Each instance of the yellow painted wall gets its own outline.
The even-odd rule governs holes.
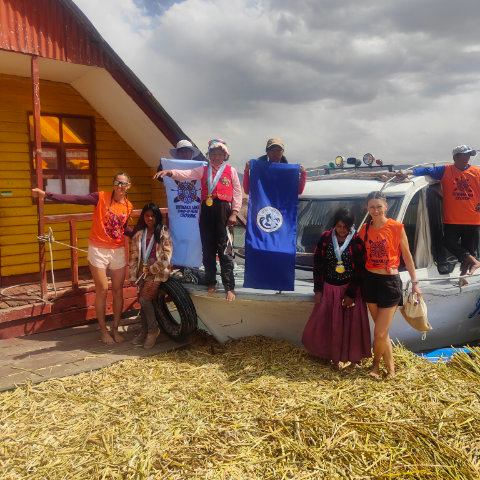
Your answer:
[[[0,74],[0,191],[10,191],[14,194],[9,197],[0,197],[0,252],[2,276],[38,272],[37,209],[31,198],[31,187],[28,128],[28,112],[32,112],[31,80],[27,78]],[[93,116],[95,121],[97,180],[99,190],[110,190],[114,173],[125,170],[132,177],[132,186],[129,192],[129,198],[135,208],[142,208],[145,203],[153,200],[162,206],[166,205],[163,186],[151,179],[154,172],[127,144],[106,121],[81,95],[68,84],[46,81],[40,83],[41,112]],[[86,212],[92,212],[94,207],[70,205],[46,204],[46,215]],[[70,268],[70,248],[54,245],[55,269]],[[52,225],[56,240],[69,243],[69,228],[67,223]],[[90,225],[88,221],[77,224],[79,247],[86,248]],[[86,255],[81,252],[80,265],[86,265]]]

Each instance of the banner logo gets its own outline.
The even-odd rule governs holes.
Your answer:
[[[196,185],[197,180],[188,181],[184,182],[176,181],[175,182],[177,186],[177,191],[176,189],[177,196],[173,199],[174,203],[181,202],[188,204],[193,203],[200,203],[200,198],[198,197],[198,193]],[[173,188],[172,191],[176,191]]]
[[[277,231],[283,224],[283,216],[279,210],[271,206],[267,206],[258,211],[257,218],[257,224],[260,229],[267,233],[271,233]]]

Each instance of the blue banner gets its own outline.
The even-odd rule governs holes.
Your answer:
[[[294,291],[296,240],[296,229],[299,177],[299,165],[266,162],[262,160],[250,160],[250,188],[245,245],[245,268],[244,287],[262,289],[289,291]]]

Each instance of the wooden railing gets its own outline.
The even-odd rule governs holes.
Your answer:
[[[45,215],[44,218],[46,224],[69,223],[69,245],[75,247],[70,249],[71,271],[71,285],[73,289],[78,288],[79,284],[78,246],[77,229],[77,223],[83,221],[91,221],[93,217],[93,213],[78,213],[74,214]],[[160,208],[163,217],[166,224],[168,220],[168,210],[165,208]],[[140,208],[132,211],[131,218],[138,218],[141,212]],[[126,254],[128,255],[129,249],[129,241],[128,237],[125,237]],[[46,279],[42,279],[42,283],[45,282],[42,286],[42,291],[47,292]],[[46,260],[44,257],[44,261],[46,264]],[[43,268],[47,268],[45,264]]]

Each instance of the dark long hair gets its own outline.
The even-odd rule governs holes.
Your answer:
[[[348,229],[351,229],[354,223],[354,217],[351,211],[351,210],[342,207],[335,211],[334,215],[333,216],[331,225],[333,229],[339,221],[340,221],[346,225]]]
[[[144,218],[144,214],[151,209],[155,219],[154,236],[156,243],[160,242],[161,231],[163,223],[162,216],[161,212],[158,206],[154,203],[145,204],[138,219],[137,223],[134,228],[134,234],[138,232],[147,228]]]

